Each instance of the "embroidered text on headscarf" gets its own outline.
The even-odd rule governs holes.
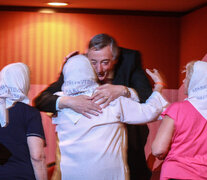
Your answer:
[[[64,83],[63,87],[64,91],[64,94],[70,95],[74,95],[79,94],[79,95],[85,93],[83,92],[89,91],[89,87],[94,86],[92,85],[97,85],[97,83],[92,80],[87,80],[73,81],[69,80],[65,82]],[[78,88],[71,89],[70,87],[72,86],[76,86],[77,85],[81,86]]]
[[[202,115],[206,120],[207,118],[207,62],[202,61],[198,61],[194,63],[193,69],[193,73],[189,83],[188,92],[188,99],[191,103]]]

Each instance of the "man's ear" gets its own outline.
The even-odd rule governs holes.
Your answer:
[[[114,70],[115,65],[117,64],[118,60],[111,60],[111,65],[110,70]]]
[[[114,59],[116,60],[112,60],[112,64],[113,66],[118,63],[118,59]]]

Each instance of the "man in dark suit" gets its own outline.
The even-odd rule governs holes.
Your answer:
[[[120,96],[130,97],[133,92],[126,87],[131,87],[137,91],[140,101],[143,102],[149,97],[152,91],[149,81],[142,68],[140,55],[138,51],[118,47],[116,42],[113,38],[106,34],[98,34],[92,38],[89,44],[87,55],[92,64],[100,82],[105,85],[100,86],[98,92],[91,97],[84,96],[68,97],[59,97],[53,94],[58,91],[60,91],[63,83],[63,75],[61,72],[59,79],[42,92],[34,101],[35,105],[39,110],[49,112],[56,113],[58,109],[67,108],[71,108],[77,112],[83,114],[90,119],[90,115],[98,115],[101,111],[100,104],[104,102],[106,106],[115,99]],[[127,125],[128,135],[128,163],[130,171],[130,180],[147,180],[151,178],[151,173],[147,166],[144,150],[144,147],[147,141],[148,131],[147,125]],[[103,99],[97,104],[94,102],[99,99]]]

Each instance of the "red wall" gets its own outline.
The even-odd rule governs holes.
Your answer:
[[[189,14],[181,18],[181,28],[180,49],[180,72],[182,71],[187,62],[194,60],[202,59],[203,57],[207,52],[207,7],[203,7],[205,8],[200,9]],[[179,79],[181,85],[183,79],[185,75],[184,74],[180,74]]]
[[[57,14],[42,14],[35,12],[12,12],[0,11],[0,69],[8,63],[20,61],[29,65],[31,69],[31,84],[48,84],[54,81],[57,77],[60,70],[63,59],[69,52],[76,50],[84,52],[88,41],[91,37],[98,33],[108,33],[115,37],[120,45],[124,47],[140,50],[142,57],[144,67],[153,68],[157,68],[162,71],[165,75],[170,88],[178,88],[178,77],[179,63],[179,31],[180,29],[179,18],[173,17],[160,17],[120,15],[105,15],[83,14],[55,13]]]

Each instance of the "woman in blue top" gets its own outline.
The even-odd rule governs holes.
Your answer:
[[[29,101],[27,96],[29,89],[30,82],[29,77],[29,68],[25,64],[21,63],[15,63],[5,66],[0,73],[0,125],[1,123],[0,132],[0,150],[2,149],[1,153],[0,162],[0,178],[6,180],[16,180],[21,179],[30,180],[34,179],[43,180],[47,179],[47,175],[45,163],[45,157],[43,149],[45,143],[45,139],[40,113],[34,108],[28,105]]]

